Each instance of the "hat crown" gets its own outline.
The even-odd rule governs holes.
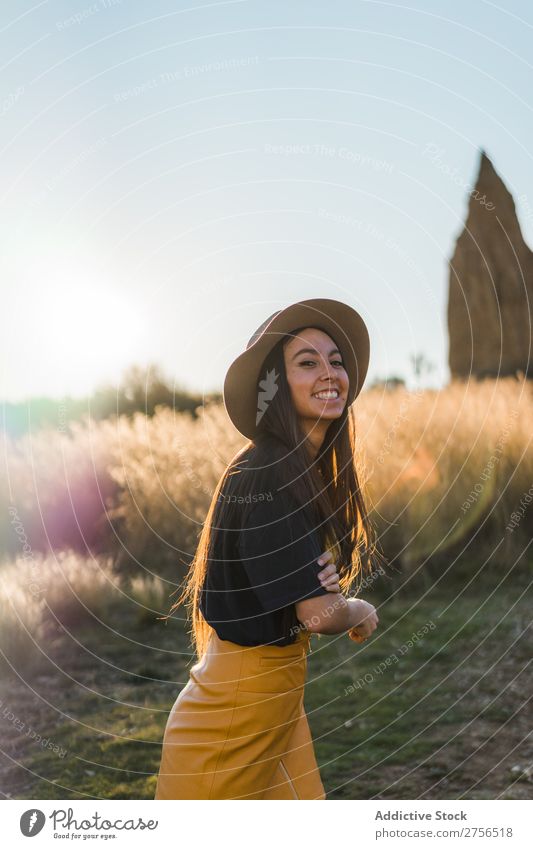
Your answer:
[[[280,309],[274,313],[262,323],[249,340],[246,346],[246,350],[248,350],[262,334],[264,330],[268,325],[281,311]]]

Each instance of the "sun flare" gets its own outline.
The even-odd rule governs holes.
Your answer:
[[[28,350],[32,352],[33,367],[39,371],[57,369],[76,391],[87,391],[98,381],[106,381],[116,376],[140,354],[139,341],[142,330],[141,310],[130,296],[126,297],[108,280],[90,278],[82,274],[73,274],[70,279],[44,279],[39,293],[35,296],[26,327],[28,332]]]

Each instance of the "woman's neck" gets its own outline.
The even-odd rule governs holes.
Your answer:
[[[306,440],[306,446],[312,460],[315,460],[324,441],[326,431],[329,423],[323,423],[327,426],[322,427],[322,423],[308,422],[305,419],[301,424]]]

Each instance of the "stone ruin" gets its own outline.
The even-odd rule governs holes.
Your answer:
[[[481,378],[524,374],[532,378],[533,252],[523,239],[513,198],[483,150],[475,188],[471,193],[465,227],[457,240],[450,264],[448,311],[449,349],[449,365],[452,378]]]

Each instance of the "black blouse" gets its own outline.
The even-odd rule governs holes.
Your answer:
[[[323,552],[318,532],[314,529],[308,508],[301,508],[287,487],[278,490],[274,463],[263,474],[263,491],[254,496],[254,501],[236,512],[241,518],[238,528],[226,529],[218,533],[215,555],[210,561],[200,599],[200,611],[221,639],[248,646],[269,644],[286,645],[294,642],[302,626],[296,617],[295,602],[328,593],[316,575],[324,568],[316,562]],[[231,491],[231,481],[224,497]]]

